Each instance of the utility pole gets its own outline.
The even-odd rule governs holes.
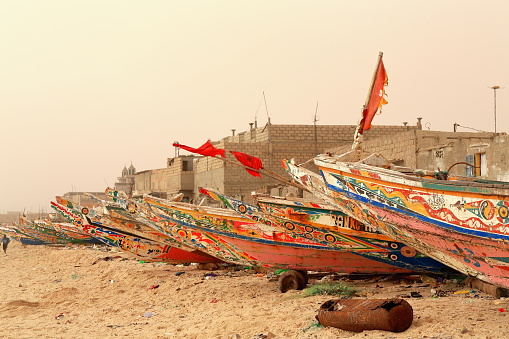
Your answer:
[[[497,128],[496,117],[497,117],[496,112],[496,90],[501,88],[498,86],[494,85],[496,86],[489,87],[494,90],[494,129],[495,133],[497,132]]]

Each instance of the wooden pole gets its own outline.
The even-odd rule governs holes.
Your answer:
[[[266,175],[272,178],[283,183],[305,190],[309,192],[309,189],[306,187],[297,183],[291,181],[269,170],[263,168],[261,169],[262,171],[254,169],[236,162],[220,157],[215,156],[212,158],[215,158],[221,160],[226,163],[228,163],[245,168],[245,169],[249,169],[258,173]]]

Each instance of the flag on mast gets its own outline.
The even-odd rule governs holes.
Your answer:
[[[260,173],[258,171],[263,168],[262,160],[258,158],[241,152],[231,151],[229,152],[234,155],[237,160],[244,165],[247,172],[252,175],[258,177],[262,178],[261,177]]]
[[[360,142],[361,136],[363,133],[371,128],[371,123],[376,113],[380,108],[380,113],[383,105],[387,104],[385,97],[385,88],[388,84],[388,78],[382,58],[383,54],[384,53],[380,52],[378,62],[367,98],[362,111],[362,116],[359,122],[355,135],[353,149],[357,149]]]
[[[219,154],[222,158],[225,158],[225,150],[216,148],[210,143],[210,139],[208,141],[198,148],[194,148],[184,145],[177,143],[179,142],[173,143],[173,147],[177,147],[193,153],[196,153],[205,156],[209,156],[214,157]]]

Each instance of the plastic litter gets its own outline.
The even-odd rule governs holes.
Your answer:
[[[178,272],[173,275],[178,276],[179,276],[185,273],[184,271],[179,271],[181,272]]]
[[[289,270],[287,269],[279,269],[275,271],[274,274],[275,275],[279,275],[279,274],[284,272]]]

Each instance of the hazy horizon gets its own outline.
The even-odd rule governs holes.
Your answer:
[[[231,135],[231,129],[244,132],[255,119],[261,127],[270,115],[272,124],[313,124],[316,105],[319,125],[356,124],[367,93],[379,51],[384,52],[384,63],[389,77],[388,102],[382,114],[375,117],[374,124],[389,125],[415,124],[421,116],[424,129],[452,131],[454,122],[462,126],[458,131],[494,131],[494,99],[492,86],[497,85],[497,132],[509,131],[509,49],[507,42],[509,2],[503,1],[362,1],[161,1],[48,1],[22,0],[0,2],[0,109],[3,119],[0,125],[1,157],[0,212],[51,210],[50,202],[56,196],[72,191],[101,191],[115,183],[125,165],[133,164],[138,171],[166,167],[166,158],[174,156],[173,142],[196,146]],[[262,91],[266,96],[268,115],[262,100]]]

